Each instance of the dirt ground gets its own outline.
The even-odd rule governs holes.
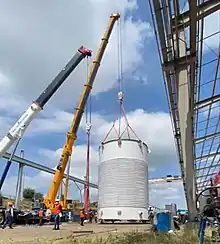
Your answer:
[[[73,223],[67,224],[68,223],[63,223],[60,228],[60,231],[54,231],[52,225],[46,225],[41,227],[37,226],[17,226],[12,229],[7,228],[3,230],[0,228],[0,243],[3,244],[15,243],[17,244],[21,243],[25,244],[26,243],[30,243],[34,244],[36,240],[58,240],[70,236],[101,235],[105,235],[109,233],[123,232],[132,231],[142,231],[149,230],[150,226],[151,225],[145,224],[106,224],[102,225],[96,224],[91,224],[87,223],[85,226],[81,226],[77,223]]]

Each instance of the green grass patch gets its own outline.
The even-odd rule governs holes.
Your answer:
[[[90,236],[78,237],[70,236],[64,239],[48,240],[38,240],[30,242],[32,244],[198,244],[197,232],[189,229],[185,229],[185,230],[177,232],[171,233],[163,233],[141,232],[137,232],[119,233],[107,234],[96,236]],[[211,244],[211,241],[206,240],[205,244]]]
[[[124,233],[122,234],[120,233],[116,235],[112,234],[106,237],[97,237],[94,239],[88,238],[83,240],[79,240],[74,243],[81,244],[193,244],[197,244],[198,242],[195,231],[193,232],[181,234],[171,233],[172,234],[164,233],[149,233],[135,232],[132,232],[128,233]],[[65,242],[61,243],[64,244]]]

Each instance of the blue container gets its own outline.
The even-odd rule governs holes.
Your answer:
[[[158,232],[169,232],[167,231],[171,230],[171,214],[167,213],[157,213],[156,220],[157,221],[156,226]]]
[[[72,217],[72,221],[75,222],[80,222],[80,215],[78,214],[74,214]]]

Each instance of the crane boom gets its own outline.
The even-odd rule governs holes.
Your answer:
[[[51,185],[47,196],[44,200],[44,203],[47,208],[51,208],[53,205],[57,195],[68,161],[72,153],[72,148],[74,144],[77,137],[77,133],[82,117],[84,110],[86,104],[96,76],[99,67],[110,36],[115,23],[120,17],[118,13],[116,14],[112,14],[109,21],[108,25],[103,37],[97,53],[92,65],[87,81],[85,85],[79,102],[70,128],[68,132],[66,137],[66,141],[62,152],[58,166]]]
[[[6,136],[0,141],[0,157],[2,157],[13,144],[15,141],[22,137],[26,129],[31,122],[38,113],[42,110],[44,106],[57,90],[63,83],[70,74],[78,65],[81,61],[81,60],[87,56],[91,56],[91,51],[86,48],[82,47],[81,46],[73,57],[62,70],[53,80],[48,86],[41,94],[31,105],[22,115],[20,118],[14,125],[10,130]]]

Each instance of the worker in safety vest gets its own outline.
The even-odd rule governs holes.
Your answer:
[[[3,230],[6,226],[7,224],[11,230],[12,228],[14,213],[13,204],[10,202],[8,202],[8,208],[6,209],[5,216],[5,221],[2,227]]]
[[[56,201],[55,204],[53,211],[54,217],[54,226],[53,230],[59,230],[60,218],[62,215],[62,207],[59,203],[59,201]]]
[[[39,225],[41,226],[43,223],[43,219],[44,213],[42,208],[41,207],[38,213],[39,219]]]
[[[84,226],[85,215],[85,211],[86,210],[82,209],[80,211],[80,219],[81,223],[80,221],[81,226]]]

